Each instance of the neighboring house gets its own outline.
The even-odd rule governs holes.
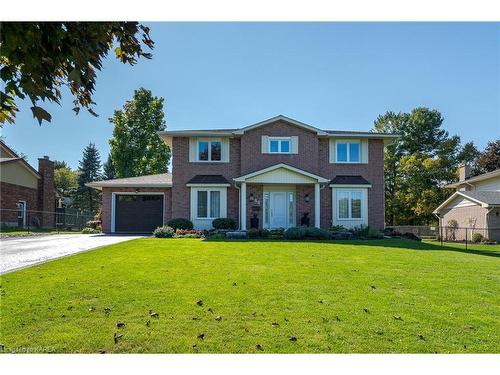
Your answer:
[[[445,227],[449,226],[451,220],[456,220],[460,228],[470,228],[476,230],[490,240],[500,241],[500,169],[491,172],[476,176],[470,178],[470,167],[467,165],[462,165],[459,172],[460,177],[458,182],[444,187],[456,189],[456,191],[434,211],[439,220],[441,226]],[[465,230],[457,230],[455,236],[456,240],[465,240]]]
[[[46,213],[55,211],[57,199],[57,193],[54,183],[54,164],[46,155],[42,158],[38,159],[38,171],[31,167],[29,163],[6,145],[3,141],[0,141],[0,218],[0,223],[5,226],[16,226],[23,227],[27,225],[46,227],[53,227],[55,223],[55,215]],[[35,213],[28,215],[28,211],[38,211]]]
[[[149,232],[172,218],[187,218],[193,221],[195,228],[210,229],[214,218],[227,217],[237,220],[241,231],[251,227],[268,228],[285,228],[301,225],[308,225],[325,228],[335,225],[350,227],[369,226],[380,229],[384,228],[384,144],[394,139],[396,135],[366,132],[323,130],[283,116],[279,116],[242,128],[227,129],[166,131],[159,133],[173,153],[172,174],[165,174],[94,182],[87,185],[102,190],[103,208],[103,231],[108,232]]]

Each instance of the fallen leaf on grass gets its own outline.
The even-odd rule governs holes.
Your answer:
[[[119,328],[123,328],[127,325],[123,322],[117,322],[116,327]]]
[[[370,312],[368,308],[365,308],[363,309],[365,313],[369,313]]]
[[[217,321],[221,321],[222,319],[222,317],[220,316],[216,316],[215,319]]]
[[[297,337],[293,336],[290,336],[289,339],[289,341],[296,342],[297,341]]]
[[[396,320],[402,321],[404,320],[400,317],[402,316],[395,315],[392,317]]]
[[[263,351],[264,350],[262,346],[260,344],[256,344],[256,349],[260,351]]]
[[[149,315],[154,318],[159,318],[159,314],[156,312],[152,310],[149,310]]]
[[[114,333],[114,343],[117,344],[119,340],[123,337],[123,334],[120,334]]]
[[[197,337],[199,339],[203,340],[205,336],[205,333],[201,332],[203,333],[199,333]]]
[[[272,326],[275,327],[279,326],[279,323],[278,322],[274,322],[273,321]]]
[[[203,306],[203,301],[201,300],[199,300],[195,303],[199,306]]]

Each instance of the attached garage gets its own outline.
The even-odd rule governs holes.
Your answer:
[[[91,182],[86,185],[102,191],[102,227],[104,233],[151,233],[156,228],[163,225],[171,219],[171,197],[172,177],[170,173],[152,175],[137,177]]]
[[[140,194],[120,194],[116,193],[114,199],[115,203],[114,218],[115,229],[114,232],[119,233],[151,233],[156,228],[163,225],[164,217],[164,196],[162,193]]]

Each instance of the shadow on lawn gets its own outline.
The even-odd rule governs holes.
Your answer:
[[[205,241],[214,242],[263,242],[274,243],[278,242],[283,243],[302,243],[306,242],[311,244],[316,243],[328,243],[346,245],[356,245],[395,248],[410,250],[433,251],[447,251],[486,256],[493,257],[500,257],[500,251],[489,250],[485,249],[466,249],[459,244],[445,244],[442,246],[438,243],[421,242],[412,240],[393,239],[373,240],[344,240],[322,241],[307,240],[301,241],[288,240],[268,239],[213,239]]]

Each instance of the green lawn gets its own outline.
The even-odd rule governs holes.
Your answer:
[[[254,352],[305,353],[390,353],[471,353],[500,352],[500,246],[475,246],[466,252],[463,245],[449,245],[442,249],[436,244],[397,240],[346,242],[303,242],[251,241],[215,242],[192,239],[149,239],[136,240],[98,249],[1,276],[1,326],[0,341],[8,352],[81,352],[250,353]],[[160,317],[150,317],[149,310],[158,313]],[[125,327],[117,329],[117,322],[125,322]],[[122,336],[114,340],[115,333]]]

